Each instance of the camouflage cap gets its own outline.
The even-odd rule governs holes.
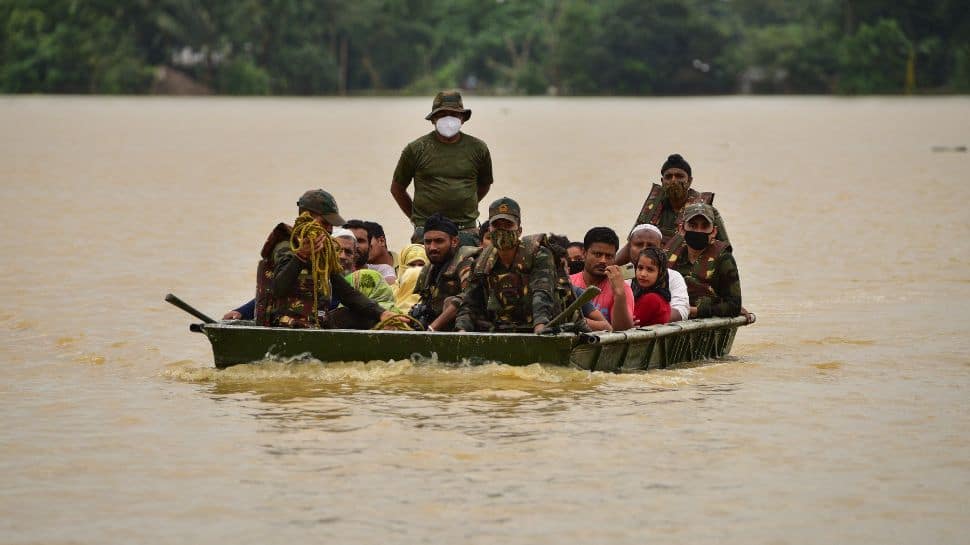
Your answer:
[[[690,204],[683,209],[680,221],[684,223],[699,215],[705,217],[713,226],[716,213],[713,207],[705,203],[700,202]]]
[[[454,112],[462,115],[465,121],[471,118],[472,110],[464,108],[460,92],[456,91],[441,91],[435,97],[433,102],[432,111],[426,116],[425,120],[431,120],[434,115],[442,111]]]
[[[517,202],[510,198],[506,197],[502,197],[494,201],[489,207],[489,223],[496,219],[507,219],[513,221],[518,225],[520,222],[521,215],[520,208]]]
[[[337,204],[333,196],[329,193],[321,189],[307,191],[301,196],[297,202],[299,208],[311,211],[322,215],[327,222],[334,226],[341,226],[347,222],[339,215]]]

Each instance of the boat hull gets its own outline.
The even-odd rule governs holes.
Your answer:
[[[539,335],[519,333],[463,333],[297,329],[261,327],[237,322],[193,324],[192,330],[205,334],[211,343],[216,367],[221,368],[268,359],[313,359],[321,361],[427,360],[463,364],[498,362],[511,365],[525,365],[536,363],[569,366],[596,371],[627,372],[666,367],[683,362],[721,358],[729,354],[738,328],[755,322],[754,314],[732,318],[709,318],[609,333],[561,333],[554,335]]]

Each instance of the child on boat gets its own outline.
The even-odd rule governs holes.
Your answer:
[[[635,263],[635,281],[631,283],[634,299],[634,320],[637,326],[643,327],[652,325],[668,323],[670,316],[670,295],[667,270],[667,255],[663,249],[655,247],[646,247],[640,252]]]

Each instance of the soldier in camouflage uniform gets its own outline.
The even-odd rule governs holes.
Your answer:
[[[669,255],[668,268],[676,270],[683,276],[687,286],[690,306],[689,310],[690,318],[703,318],[715,316],[733,317],[742,314],[742,300],[738,268],[728,243],[717,239],[716,210],[708,204],[694,203],[684,209],[681,225],[678,230],[685,243],[676,251]]]
[[[472,268],[481,248],[459,245],[459,231],[454,222],[436,213],[427,219],[423,227],[424,248],[430,262],[423,266],[416,284],[415,291],[420,294],[420,304],[412,308],[412,316],[426,324],[429,331],[451,331],[461,302],[463,291],[467,287]]]
[[[661,185],[653,184],[650,192],[634,225],[653,224],[659,228],[663,236],[663,247],[669,252],[675,251],[683,244],[683,239],[678,232],[678,221],[685,206],[694,203],[705,203],[709,205],[713,204],[714,192],[698,192],[690,187],[693,181],[690,164],[677,153],[668,157],[661,168]],[[724,224],[719,214],[715,211],[714,224],[717,228],[717,240],[730,244]],[[622,265],[631,261],[628,243],[617,253],[617,264]]]
[[[328,300],[315,293],[309,263],[309,247],[305,246],[297,253],[293,252],[290,241],[292,227],[281,222],[272,232],[264,245],[258,270],[255,318],[258,325],[300,328],[315,327],[339,327],[366,328],[395,314],[384,310],[352,287],[345,279],[342,269],[330,271],[328,276],[331,288],[331,296]],[[332,232],[333,226],[346,223],[339,214],[335,200],[328,192],[320,189],[307,191],[297,202],[300,213],[307,212],[328,232]],[[318,237],[318,252],[328,241],[327,237]],[[342,303],[348,310],[338,313],[332,312]],[[318,315],[313,315],[314,297],[317,303]]]
[[[489,208],[489,222],[492,245],[484,249],[475,263],[470,281],[456,319],[456,329],[460,331],[531,331],[538,334],[561,309],[556,293],[556,264],[550,251],[542,246],[540,237],[531,236],[520,239],[521,232],[520,207],[514,200],[504,197],[492,203]]]
[[[424,222],[432,213],[439,212],[453,221],[460,227],[459,240],[461,245],[478,246],[480,242],[477,223],[479,202],[485,197],[493,182],[492,163],[489,150],[485,142],[461,131],[462,125],[470,119],[472,111],[463,107],[462,97],[458,91],[442,91],[434,98],[432,110],[425,118],[433,124],[434,130],[408,144],[402,152],[392,178],[390,192],[402,211],[415,227],[411,242],[423,243],[422,231]],[[413,179],[414,185],[413,199],[406,191]]]

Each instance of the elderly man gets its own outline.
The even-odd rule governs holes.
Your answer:
[[[613,230],[607,227],[594,227],[587,232],[584,238],[584,270],[569,276],[573,285],[583,289],[595,285],[600,289],[600,294],[593,299],[593,303],[609,321],[613,329],[619,331],[634,327],[633,311],[634,307],[634,300],[631,287],[624,282],[622,270],[615,264],[615,255],[619,246],[619,238]]]
[[[718,230],[716,224],[717,212],[712,206],[702,203],[688,205],[684,210],[679,231],[685,242],[678,250],[670,254],[668,261],[668,270],[676,270],[681,273],[686,283],[690,302],[689,313],[690,318],[702,318],[714,316],[738,317],[743,311],[738,268],[728,243],[717,239]]]
[[[489,222],[492,245],[484,249],[476,260],[470,281],[456,319],[456,329],[460,331],[531,331],[539,334],[561,308],[556,293],[556,263],[549,250],[541,246],[538,236],[521,239],[521,214],[519,205],[512,199],[504,197],[493,202],[489,208]]]
[[[652,224],[659,228],[663,236],[663,248],[669,251],[676,251],[684,241],[678,233],[678,220],[685,206],[697,202],[712,204],[715,193],[707,192],[699,192],[691,188],[693,180],[691,166],[680,154],[671,154],[661,167],[661,185],[654,184],[636,220],[636,224]],[[718,240],[730,243],[722,220],[719,214],[715,218],[715,224],[718,229]],[[632,256],[627,245],[617,254],[617,264],[630,263]]]
[[[459,239],[462,245],[479,246],[477,226],[478,204],[488,192],[493,182],[491,156],[484,141],[462,132],[460,127],[471,118],[471,110],[464,108],[460,93],[456,91],[438,92],[433,102],[432,110],[425,118],[433,124],[434,130],[408,144],[402,152],[392,178],[390,192],[402,211],[415,227],[411,242],[422,243],[422,227],[427,217],[436,212],[454,221],[460,229]],[[414,180],[414,199],[406,191]]]
[[[670,322],[689,319],[689,298],[684,278],[679,272],[672,268],[668,268],[668,277],[670,296]],[[662,248],[662,235],[659,229],[651,224],[639,224],[632,230],[628,239],[628,245],[630,250],[631,260],[635,263],[640,253],[644,248],[651,247]],[[631,284],[631,280],[626,280],[627,284]]]
[[[422,269],[418,279],[415,291],[420,294],[420,306],[412,308],[412,315],[427,325],[428,331],[450,331],[453,327],[462,299],[463,290],[467,287],[472,268],[480,249],[476,247],[466,246],[459,246],[459,231],[455,223],[439,214],[432,214],[423,225],[424,249],[429,261]]]

